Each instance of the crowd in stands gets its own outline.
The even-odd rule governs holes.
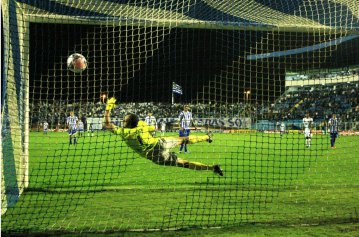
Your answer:
[[[357,75],[359,74],[359,69],[348,69],[339,71],[331,72],[320,72],[316,73],[298,74],[286,77],[286,80],[303,80],[318,79],[327,78],[325,79],[332,78],[343,77]]]
[[[359,91],[359,82],[345,83],[323,85],[307,86],[299,87],[294,90],[289,90],[280,97],[273,106],[272,111],[275,114],[280,114],[285,119],[294,119],[303,118],[306,112],[310,113],[314,120],[328,120],[333,113],[338,115],[341,121],[350,122],[359,122],[359,107],[358,109],[359,101],[358,97]]]
[[[101,102],[94,103],[88,102],[85,103],[79,102],[68,104],[64,101],[56,101],[52,103],[40,101],[42,102],[30,104],[30,114],[32,125],[34,126],[47,120],[51,127],[56,127],[59,123],[62,127],[66,124],[66,119],[70,111],[75,111],[75,114],[85,123],[86,118],[93,117],[99,118],[103,117],[105,106],[105,104]],[[215,103],[211,104],[198,103],[189,105],[192,111],[194,118],[216,118],[239,117],[250,117],[254,119],[258,118],[258,114],[262,114],[265,109],[265,107],[255,103],[245,103],[241,102],[234,104],[219,104]],[[178,103],[175,104],[147,102],[148,103],[121,103],[112,111],[112,117],[123,118],[126,113],[135,113],[141,118],[145,118],[150,111],[158,118],[177,118],[183,109],[184,104]]]
[[[276,121],[302,119],[308,111],[315,121],[327,121],[333,113],[337,114],[340,120],[344,122],[359,122],[359,82],[305,86],[296,88],[292,88],[286,92],[271,105],[262,104],[253,102],[247,103],[241,102],[233,104],[203,103],[190,104],[194,118],[211,118],[250,117],[253,124],[258,120],[266,119],[270,121]],[[37,126],[45,121],[49,123],[51,128],[60,127],[65,127],[66,119],[70,111],[75,111],[75,113],[85,124],[86,118],[93,117],[102,118],[104,113],[105,104],[101,102],[78,102],[69,104],[64,101],[47,102],[41,101],[37,103],[34,102],[30,104],[30,115],[32,126]],[[114,117],[121,118],[128,112],[138,114],[140,118],[146,117],[148,112],[152,112],[157,118],[177,118],[183,108],[183,104],[179,103],[175,104],[147,102],[149,103],[122,103],[114,109],[112,114]]]

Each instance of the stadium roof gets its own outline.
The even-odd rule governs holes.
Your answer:
[[[89,24],[130,24],[139,25],[193,28],[266,30],[309,32],[318,31],[322,32],[335,30],[337,34],[341,31],[359,34],[359,9],[357,1],[347,0],[316,1],[294,0],[289,1],[285,0],[235,0],[229,1],[207,0],[163,0],[159,1],[153,0],[142,1],[130,0],[95,0],[79,1],[57,0],[52,1],[38,0],[17,0],[18,6],[28,16],[30,21],[41,22],[46,18],[46,22],[61,22]]]
[[[282,51],[278,51],[269,53],[258,54],[250,55],[247,56],[247,60],[255,60],[269,58],[274,58],[292,55],[298,54],[305,53],[322,49],[328,47],[336,45],[337,46],[347,41],[348,41],[359,38],[359,35],[350,35],[352,36],[348,36],[337,38],[337,39],[309,46]]]

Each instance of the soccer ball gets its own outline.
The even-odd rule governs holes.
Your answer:
[[[67,60],[67,68],[71,71],[75,73],[80,73],[84,71],[87,67],[88,66],[86,58],[82,55],[78,53],[74,53],[70,55]]]

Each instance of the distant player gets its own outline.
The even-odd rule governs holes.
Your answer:
[[[305,118],[303,118],[303,130],[305,138],[305,143],[307,148],[309,148],[311,145],[311,141],[312,135],[311,131],[313,124],[313,120],[310,116],[309,113],[307,113]]]
[[[48,125],[47,121],[44,121],[43,126],[43,134],[46,135],[47,135],[48,131],[49,123]]]
[[[281,122],[280,127],[280,137],[282,138],[285,132],[285,123],[283,122]]]
[[[156,130],[158,129],[157,124],[156,118],[154,117],[152,112],[150,112],[149,111],[148,116],[145,117],[145,122],[150,125],[155,127],[155,129],[152,133],[152,134],[155,138],[156,134]]]
[[[61,123],[59,121],[57,124],[56,130],[57,128],[57,131],[60,131],[61,127]]]
[[[322,134],[325,135],[327,134],[327,126],[326,121],[323,121],[321,124],[321,126]]]
[[[75,144],[77,143],[76,138],[77,129],[78,121],[78,117],[74,115],[74,113],[72,110],[69,117],[67,117],[67,122],[66,122],[68,129],[69,138],[70,138],[69,142],[70,146],[72,143],[72,138],[74,138],[73,140],[74,140],[73,144]]]
[[[84,132],[84,123],[80,120],[78,123],[78,133],[79,137],[82,137]]]
[[[92,123],[89,123],[89,126],[87,130],[87,135],[90,136],[94,136],[94,132],[93,125]]]
[[[184,109],[179,115],[179,128],[180,126],[179,133],[179,137],[188,138],[190,134],[190,127],[192,123],[194,126],[193,122],[192,113],[188,110],[190,109],[188,105],[186,105],[185,104]],[[183,149],[183,147],[185,152],[188,152],[187,147],[188,139],[185,139],[183,145],[182,143],[180,147],[180,151],[181,153]]]
[[[161,123],[161,136],[164,136],[165,135],[166,127],[166,123],[167,122],[163,121]]]
[[[110,98],[107,102],[105,113],[105,125],[107,130],[119,135],[134,152],[158,165],[165,166],[171,166],[203,171],[212,171],[216,174],[223,176],[223,172],[219,165],[209,165],[197,162],[189,161],[178,157],[171,149],[183,143],[184,139],[179,137],[167,137],[157,138],[152,136],[152,132],[156,128],[147,124],[146,122],[139,120],[138,116],[134,114],[128,114],[123,118],[122,127],[115,126],[111,121],[110,111],[114,108],[116,100],[115,98]],[[211,143],[213,141],[211,132],[206,135],[198,136],[192,136],[188,138],[189,143],[207,142]]]
[[[328,123],[330,135],[331,141],[331,148],[334,149],[336,148],[335,144],[336,138],[337,138],[339,134],[338,127],[338,122],[337,118],[335,114],[334,115],[333,113],[332,118],[329,119]]]

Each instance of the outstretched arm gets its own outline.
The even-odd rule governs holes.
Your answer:
[[[110,110],[106,110],[105,113],[105,125],[106,129],[108,129],[112,131],[115,129],[115,125],[111,123],[110,112]]]
[[[110,114],[111,116],[111,111],[115,106],[116,99],[113,97],[107,101],[105,113],[104,117],[105,121],[105,124],[104,124],[106,128],[112,131],[115,131],[116,127],[115,125],[111,123],[111,119]]]

